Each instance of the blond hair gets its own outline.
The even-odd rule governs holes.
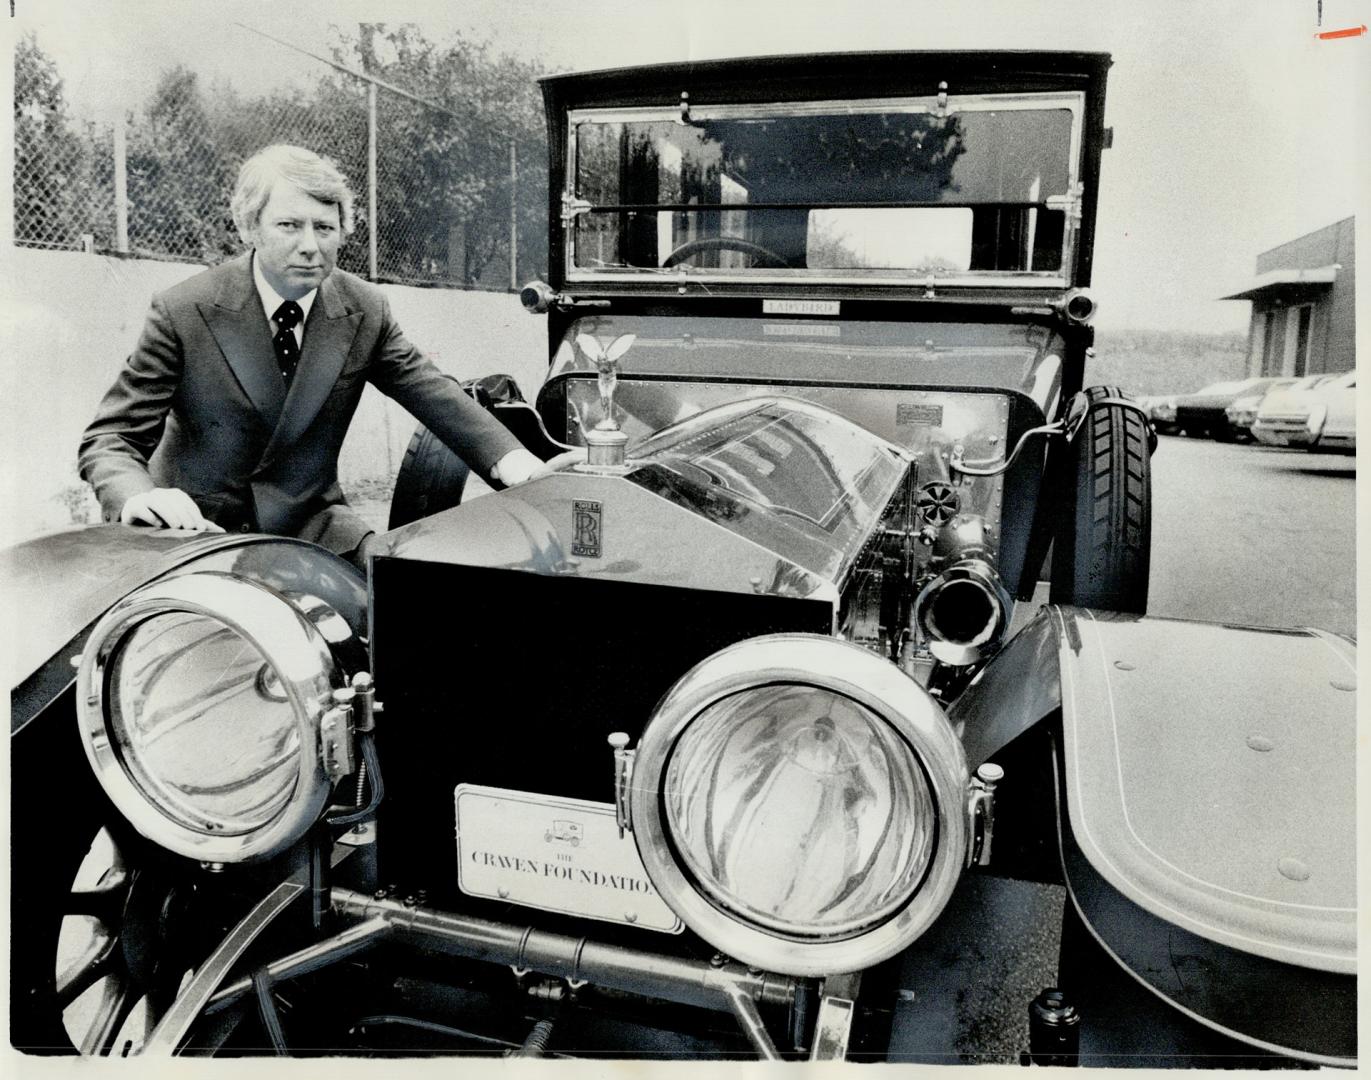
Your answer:
[[[231,204],[233,220],[241,236],[247,243],[259,223],[261,213],[277,180],[286,180],[321,202],[339,206],[341,232],[346,235],[353,230],[353,194],[345,178],[333,161],[302,147],[286,144],[274,144],[259,151],[244,162],[240,169]]]

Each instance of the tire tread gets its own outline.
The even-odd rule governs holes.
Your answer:
[[[1150,450],[1146,421],[1137,411],[1108,405],[1091,409],[1086,427],[1077,435],[1080,445],[1075,473],[1075,505],[1062,519],[1055,549],[1051,595],[1053,602],[1143,614],[1146,606],[1150,568]],[[1092,403],[1104,398],[1125,396],[1117,386],[1096,386],[1084,391]]]

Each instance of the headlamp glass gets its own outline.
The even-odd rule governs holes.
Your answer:
[[[212,835],[231,836],[249,833],[273,820],[294,795],[301,767],[300,731],[295,711],[275,670],[258,649],[223,622],[203,614],[180,611],[154,615],[132,629],[117,650],[109,669],[111,738],[129,776],[153,805],[183,826]]]
[[[885,920],[908,901],[925,877],[937,839],[937,815],[930,785],[910,745],[872,710],[845,696],[820,687],[790,683],[758,686],[740,691],[708,705],[683,732],[669,755],[661,793],[670,837],[690,874],[713,902],[756,926],[790,937],[836,939]]]

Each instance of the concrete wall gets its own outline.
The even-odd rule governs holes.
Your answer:
[[[0,545],[37,533],[86,519],[95,502],[76,474],[75,457],[79,436],[139,335],[151,295],[199,271],[199,266],[0,246],[0,350],[0,417],[3,421],[5,461],[0,486],[6,512],[0,519]],[[531,400],[546,367],[545,319],[526,314],[512,294],[383,286],[405,334],[445,371],[462,378],[502,371],[512,374]],[[345,490],[388,484],[400,462],[416,422],[400,408],[368,386],[340,458],[340,476]]]

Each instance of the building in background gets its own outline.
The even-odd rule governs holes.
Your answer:
[[[1354,219],[1349,217],[1257,255],[1255,280],[1246,287],[1221,299],[1252,301],[1247,368],[1249,376],[1278,375],[1294,376],[1341,372],[1355,367],[1355,268]]]

